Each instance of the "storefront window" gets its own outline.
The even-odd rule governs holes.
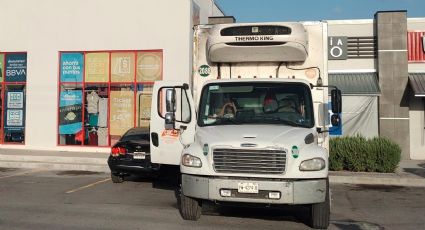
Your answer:
[[[153,81],[162,79],[162,50],[157,51],[113,51],[91,52],[60,52],[60,67],[59,127],[59,145],[108,146],[113,145],[129,129],[133,127],[149,127],[150,107]]]
[[[19,53],[0,53],[0,92],[1,96],[0,109],[1,116],[0,143],[16,143],[23,144],[25,141],[25,119],[26,89],[27,67],[27,53],[17,52]]]

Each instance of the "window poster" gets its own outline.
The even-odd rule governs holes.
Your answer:
[[[7,103],[5,105],[5,130],[8,131],[23,131],[24,127],[24,115],[25,117],[24,108],[24,103],[25,103],[23,90],[9,90],[6,95],[6,99]]]
[[[85,82],[108,82],[109,80],[109,53],[103,52],[101,53],[86,53],[85,58]]]
[[[138,82],[142,82],[160,80],[162,77],[162,53],[160,52],[138,52],[137,55],[137,80]]]
[[[111,91],[110,94],[110,135],[122,135],[129,129],[134,127],[134,91]]]
[[[0,54],[0,82],[3,82],[3,78],[4,66],[4,54]]]
[[[59,123],[59,134],[75,134],[79,132],[82,128],[82,100],[83,96],[82,94],[82,90],[70,90],[66,91],[62,91],[60,94]]]
[[[27,54],[25,53],[10,53],[6,55],[5,72],[5,81],[8,82],[26,82],[27,70]]]
[[[135,64],[135,57],[134,53],[112,53],[111,56],[111,63],[112,61],[111,70],[111,81],[114,82],[133,82],[134,80]]]
[[[61,55],[60,72],[60,78],[61,82],[82,82],[83,76],[83,64],[84,62],[82,53],[62,53]]]
[[[14,108],[23,109],[24,102],[23,98],[24,96],[22,91],[20,92],[8,92],[7,95],[7,108]]]

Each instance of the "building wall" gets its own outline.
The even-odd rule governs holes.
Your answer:
[[[327,20],[328,26],[328,36],[338,36],[357,37],[361,37],[374,36],[373,20]],[[376,69],[376,64],[374,59],[349,59],[345,60],[328,60],[328,67],[329,71],[337,72],[340,70],[344,71],[357,70],[365,70],[370,71]]]
[[[5,22],[0,25],[1,34],[0,39],[0,50],[9,52],[16,51],[26,51],[28,55],[26,122],[26,138],[24,146],[0,146],[4,148],[56,149],[79,151],[109,151],[105,148],[57,147],[58,75],[59,62],[58,57],[58,51],[89,51],[112,50],[144,50],[159,49],[163,50],[163,79],[187,80],[191,73],[192,21],[191,8],[192,0],[171,1],[167,0],[144,1],[136,0],[107,1],[103,0],[76,0],[72,1],[58,0],[29,1],[21,0],[13,1],[1,1],[1,8],[0,21]],[[201,13],[203,19],[207,17]]]

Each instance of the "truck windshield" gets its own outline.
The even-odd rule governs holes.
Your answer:
[[[310,88],[306,84],[300,83],[271,83],[249,82],[233,82],[231,83],[215,83],[206,85],[203,89],[200,102],[198,121],[199,126],[231,125],[252,124],[269,124],[286,125],[310,128],[314,126],[314,119]]]

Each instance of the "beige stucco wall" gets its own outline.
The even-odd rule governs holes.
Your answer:
[[[25,146],[3,145],[0,148],[23,148],[80,151],[110,151],[106,148],[57,147],[57,134],[58,70],[59,66],[58,51],[132,50],[163,49],[163,79],[173,79],[188,80],[191,73],[192,20],[192,0],[157,0],[153,1],[145,0],[75,0],[71,1],[59,0],[42,0],[38,1],[16,0],[11,1],[0,0],[0,32],[0,50],[6,52],[21,51],[28,52],[27,64],[26,131]],[[201,18],[207,17],[201,11]],[[197,0],[203,2],[210,2],[210,0]],[[204,12],[214,12],[214,10],[208,10]]]
[[[373,21],[371,18],[366,20],[331,20],[327,21],[328,25],[328,36],[345,36],[349,37],[370,36],[374,36]],[[374,59],[349,59],[345,60],[328,60],[328,67],[329,71],[337,72],[340,70],[344,71],[353,70],[364,70],[368,71],[375,70],[376,68]]]

